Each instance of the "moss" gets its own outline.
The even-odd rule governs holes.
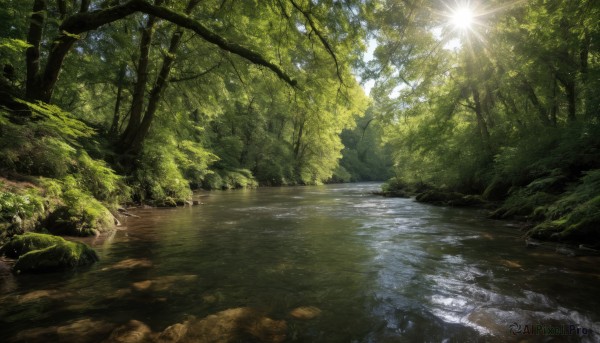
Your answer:
[[[82,243],[67,241],[60,237],[45,234],[33,233],[26,233],[26,234],[13,237],[10,242],[3,246],[0,250],[9,257],[18,258],[13,269],[19,272],[41,272],[68,269],[80,266],[91,264],[98,261],[98,257],[94,250]]]
[[[44,234],[30,232],[20,235],[15,236],[0,249],[0,253],[12,258],[17,258],[20,256],[32,251],[46,248],[66,241],[60,237]]]
[[[82,202],[76,207],[61,206],[51,213],[46,219],[44,225],[47,230],[51,233],[57,235],[80,236],[84,237],[94,235],[99,232],[108,230],[114,228],[114,216],[103,205],[96,201],[86,204]]]
[[[579,242],[584,241],[593,245],[597,245],[600,241],[600,195],[594,198],[577,206],[569,213],[555,220],[548,220],[534,227],[528,234],[535,238],[565,241]]]
[[[65,241],[61,243],[42,249],[29,252],[21,256],[14,265],[13,269],[18,272],[43,272],[67,269],[92,264],[99,260],[94,250],[82,243]]]
[[[543,192],[530,192],[530,191],[521,189],[521,190],[515,192],[504,202],[503,206],[498,209],[491,214],[491,217],[500,219],[509,218],[517,216],[522,216],[526,217],[535,215],[538,216],[544,211],[542,207],[546,207],[553,203],[557,198],[557,196]]]

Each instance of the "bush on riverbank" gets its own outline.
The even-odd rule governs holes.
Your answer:
[[[0,248],[0,254],[4,254],[10,258],[19,258],[12,269],[18,272],[43,272],[74,268],[80,266],[88,265],[98,261],[98,257],[94,250],[82,243],[68,241],[63,238],[46,234],[34,233],[24,233],[26,234],[14,236],[10,241]]]

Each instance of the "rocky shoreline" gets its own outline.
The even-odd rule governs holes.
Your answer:
[[[527,204],[519,204],[515,205],[503,200],[492,200],[483,195],[464,194],[454,191],[445,190],[425,185],[409,185],[401,183],[387,183],[383,185],[382,190],[373,192],[374,195],[389,197],[412,198],[417,202],[440,206],[475,208],[487,210],[489,219],[514,220],[520,222],[519,228],[523,233],[523,238],[525,242],[525,247],[531,248],[541,246],[548,247],[548,243],[557,243],[556,252],[569,256],[600,255],[600,244],[597,232],[592,232],[588,235],[574,235],[565,237],[560,235],[560,231],[555,229],[550,232],[546,231],[551,222],[534,211],[541,211],[539,207]],[[591,220],[599,220],[595,216]]]

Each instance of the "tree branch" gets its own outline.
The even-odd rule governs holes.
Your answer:
[[[63,32],[62,37],[67,33],[77,34],[96,29],[103,25],[116,21],[136,12],[141,12],[158,17],[171,22],[182,27],[193,31],[205,40],[217,46],[223,50],[233,53],[255,64],[264,66],[273,71],[280,78],[292,86],[296,87],[297,81],[292,79],[278,66],[267,60],[260,54],[236,43],[231,42],[219,35],[215,33],[200,23],[189,17],[173,11],[167,8],[153,5],[143,0],[131,0],[123,4],[104,10],[77,14],[68,18],[61,24],[60,28]]]
[[[219,61],[218,63],[212,66],[206,70],[197,74],[196,74],[189,76],[182,77],[176,78],[170,78],[169,81],[171,83],[187,81],[199,78],[203,76],[208,74],[216,69],[221,66],[222,61]]]
[[[310,13],[302,9],[294,0],[290,0],[293,6],[304,16],[312,30],[318,37],[322,44],[328,52],[334,61],[336,68],[337,75],[339,80],[343,83],[342,77],[338,60],[336,55],[331,46],[323,34],[316,26],[314,22]]]

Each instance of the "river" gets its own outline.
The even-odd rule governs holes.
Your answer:
[[[228,309],[245,307],[276,320],[286,321],[285,342],[598,342],[600,329],[600,259],[596,257],[571,257],[562,255],[547,247],[525,248],[521,233],[513,223],[486,219],[484,211],[438,207],[417,203],[410,199],[377,197],[369,193],[379,186],[373,183],[279,188],[200,193],[200,206],[169,209],[141,209],[133,212],[141,218],[127,217],[124,229],[108,237],[87,241],[98,251],[101,261],[93,266],[73,272],[15,276],[0,272],[0,341],[31,342],[56,341],[95,342],[105,340],[114,328],[134,318],[157,333],[188,318],[204,318]],[[295,318],[289,312],[298,307],[309,307],[314,318]],[[252,335],[250,341],[262,341]]]

